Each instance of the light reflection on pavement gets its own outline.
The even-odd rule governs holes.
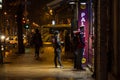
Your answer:
[[[73,63],[71,61],[63,60],[62,60],[64,67],[63,69],[58,68],[54,68],[53,59],[53,48],[51,47],[46,47],[43,54],[42,53],[39,60],[35,60],[34,58],[34,54],[33,49],[26,49],[26,53],[25,54],[12,56],[9,59],[9,56],[7,60],[7,57],[3,65],[0,65],[0,80],[94,80],[91,78],[92,72],[87,68],[86,67],[86,71],[75,71],[71,68],[73,68]]]
[[[9,66],[9,69],[8,67],[4,67],[1,71],[0,76],[0,80],[93,80],[91,77],[92,73],[86,68],[86,71],[77,71],[71,70],[73,69],[68,66],[66,66],[66,67],[62,69],[58,68],[54,68],[54,67],[50,65],[44,66],[37,66],[39,65],[33,66],[27,66],[29,65],[25,66],[23,65],[22,67],[18,66],[14,66],[13,68],[13,66]]]

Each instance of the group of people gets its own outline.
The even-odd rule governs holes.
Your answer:
[[[59,67],[62,68],[63,68],[63,66],[61,62],[61,44],[59,35],[59,31],[55,31],[54,34],[53,40],[54,54],[54,60],[55,68]],[[40,54],[39,50],[43,45],[43,40],[42,42],[41,34],[38,29],[35,29],[35,33],[33,35],[31,40],[33,41],[31,41],[34,46],[35,50],[35,58],[38,59],[39,59],[39,52]],[[56,64],[59,63],[59,66]]]
[[[83,54],[84,50],[85,43],[84,42],[83,34],[78,33],[74,33],[73,43],[74,45],[74,68],[77,69],[83,70],[82,63]],[[55,68],[59,68],[57,67],[63,68],[63,66],[61,60],[61,50],[62,52],[61,45],[60,36],[59,31],[55,31],[54,34],[54,36],[52,40],[54,49],[54,62]],[[44,46],[43,45],[43,42],[41,36],[41,35],[38,29],[36,29],[35,32],[32,37],[32,43],[34,44],[35,52],[35,56],[37,60],[39,57],[39,51],[40,47]],[[59,67],[58,65],[59,63]]]

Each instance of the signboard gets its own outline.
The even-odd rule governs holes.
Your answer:
[[[79,3],[78,8],[78,31],[82,32],[83,35],[84,33],[85,45],[83,56],[83,60],[82,63],[86,63],[87,62],[88,54],[88,40],[89,26],[89,20],[88,13],[89,15],[88,10],[88,8],[86,3]]]

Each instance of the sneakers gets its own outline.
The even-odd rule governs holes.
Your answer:
[[[55,68],[59,68],[63,69],[65,67],[61,66],[55,66]]]
[[[65,67],[61,66],[59,67],[62,69]]]
[[[56,65],[55,68],[58,68]]]

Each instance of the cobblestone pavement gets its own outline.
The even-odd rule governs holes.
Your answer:
[[[45,52],[40,55],[40,59],[36,60],[34,57],[34,49],[32,48],[28,48],[25,50],[25,54],[16,54],[10,53],[13,54],[4,58],[4,64],[0,65],[0,80],[94,80],[91,77],[92,73],[88,68],[84,68],[87,70],[85,71],[77,71],[73,70],[73,65],[72,60],[67,60],[69,59],[62,60],[62,62],[64,66],[64,68],[60,69],[62,68],[54,68],[53,59],[54,54],[53,53],[53,48],[51,47],[46,47],[45,46],[44,51]]]

